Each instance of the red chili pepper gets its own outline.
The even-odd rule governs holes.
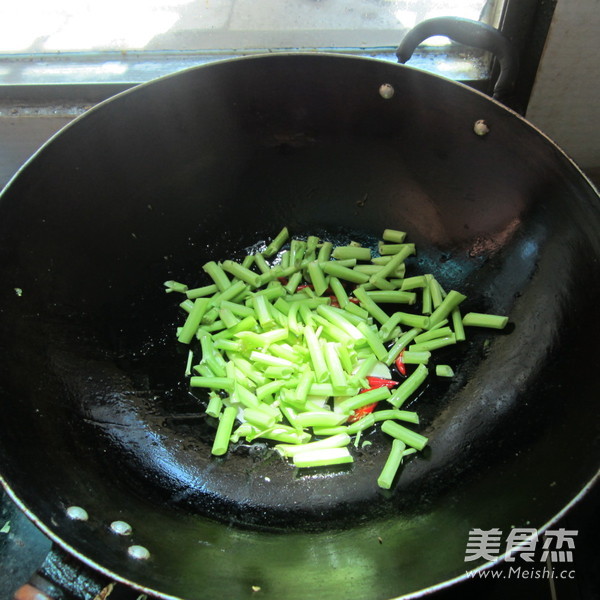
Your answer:
[[[354,411],[347,420],[348,423],[352,423],[358,421],[364,417],[368,414],[373,412],[378,403],[374,401],[374,403],[366,405]],[[367,388],[361,392],[368,391]]]
[[[340,307],[339,303],[336,296],[335,295],[331,295],[333,296],[330,296],[330,306],[336,307]]]
[[[401,375],[406,376],[406,369],[405,364],[403,360],[403,355],[404,351],[401,351],[395,362],[395,364],[398,370]]]
[[[299,285],[296,289],[296,291],[299,291],[303,289],[308,288],[313,289],[313,285],[309,284],[301,284],[303,285]]]
[[[384,386],[390,388],[395,387],[399,383],[396,381],[391,379],[369,376],[366,377],[371,389],[379,388]]]
[[[357,298],[353,297],[349,297],[349,301],[355,303],[355,304],[359,304],[360,302]]]
[[[279,277],[277,278],[284,286],[288,284],[288,278],[286,277]]]

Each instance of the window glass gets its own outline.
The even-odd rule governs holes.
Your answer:
[[[437,16],[454,15],[493,23],[498,17],[498,0],[147,0],[20,0],[16,2],[3,2],[0,8],[0,54],[30,54],[66,52],[149,51],[240,51],[256,49],[312,48],[378,48],[397,45],[406,31],[422,20]]]

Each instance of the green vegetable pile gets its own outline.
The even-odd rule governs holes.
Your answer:
[[[445,292],[432,274],[407,276],[405,260],[416,253],[414,244],[405,242],[406,233],[386,228],[375,252],[357,243],[337,247],[314,236],[291,240],[285,227],[263,251],[246,256],[241,263],[231,260],[207,262],[202,268],[214,283],[194,289],[175,281],[165,282],[166,292],[180,292],[187,297],[180,305],[188,315],[176,334],[179,342],[190,345],[186,372],[192,388],[209,389],[206,414],[219,420],[211,453],[218,456],[226,454],[232,441],[265,439],[275,442],[275,448],[300,468],[352,463],[354,459],[349,449],[352,438],[357,446],[362,432],[381,421],[381,430],[393,438],[391,450],[377,483],[383,488],[390,489],[403,458],[426,447],[427,438],[399,422],[419,425],[417,413],[400,409],[421,387],[429,374],[428,364],[433,351],[465,340],[465,326],[504,328],[508,317],[475,313],[461,314],[459,306],[466,297],[456,290]],[[437,376],[454,376],[449,365],[436,365]],[[389,368],[396,365],[401,381],[392,378]],[[407,375],[406,366],[413,370]]]

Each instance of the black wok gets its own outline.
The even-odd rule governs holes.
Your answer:
[[[593,370],[599,359],[597,293],[600,283],[600,212],[597,194],[573,163],[546,137],[505,107],[470,89],[403,66],[359,58],[323,55],[274,55],[225,62],[186,71],[137,88],[100,105],[62,131],[33,158],[4,191],[0,206],[0,403],[0,473],[9,493],[55,542],[105,574],[168,598],[249,598],[257,585],[263,598],[392,598],[449,582],[477,565],[464,563],[467,534],[473,528],[545,527],[590,485],[598,467],[597,380]],[[301,477],[280,460],[241,449],[220,460],[209,457],[211,430],[201,416],[201,403],[186,392],[182,356],[172,334],[180,315],[174,299],[162,291],[162,281],[172,278],[202,284],[200,265],[210,259],[223,259],[275,234],[284,224],[296,235],[316,234],[336,240],[373,240],[386,227],[405,228],[419,249],[413,272],[434,272],[444,286],[467,292],[469,309],[510,315],[510,328],[500,334],[478,332],[450,359],[458,374],[450,384],[431,383],[414,405],[422,417],[421,431],[431,438],[427,452],[407,463],[392,494],[377,489],[376,480],[389,444],[377,431],[351,470]],[[108,525],[117,518],[133,525],[130,537],[114,535]],[[131,543],[147,547],[151,558],[137,561],[126,554]],[[65,509],[76,504],[88,510],[88,521],[70,520]],[[475,136],[472,125],[481,118],[490,126],[487,136]],[[378,90],[384,82],[394,87],[394,97],[384,100]]]

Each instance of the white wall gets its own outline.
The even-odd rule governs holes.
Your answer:
[[[600,27],[600,0],[558,0],[553,20],[527,112],[527,118],[561,146],[584,170],[600,170],[600,56],[599,50]]]

